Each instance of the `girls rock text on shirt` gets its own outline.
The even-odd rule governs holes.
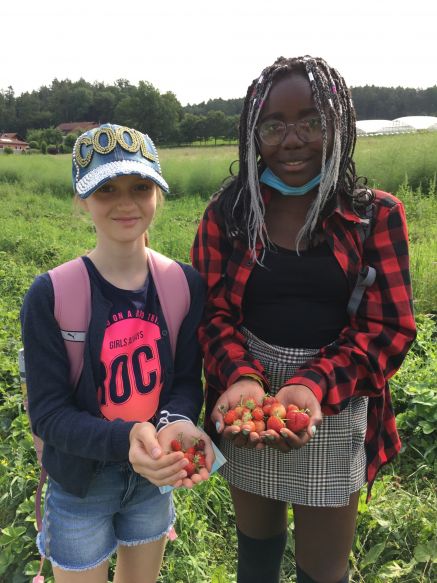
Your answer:
[[[160,392],[162,387],[162,374],[157,341],[161,339],[161,332],[156,315],[145,313],[142,309],[128,310],[113,313],[107,324],[101,352],[101,383],[98,389],[98,398],[102,415],[108,420],[121,419],[128,421],[146,421],[154,415],[158,406]]]

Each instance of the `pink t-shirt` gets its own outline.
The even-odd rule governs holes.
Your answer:
[[[150,274],[141,289],[132,291],[117,288],[103,278],[89,259],[85,259],[97,277],[103,295],[112,305],[109,313],[100,355],[100,379],[97,396],[102,416],[109,420],[122,419],[126,421],[147,421],[156,413],[163,384],[163,372],[158,349],[158,343],[161,338],[161,330],[156,302],[154,301],[155,289]]]

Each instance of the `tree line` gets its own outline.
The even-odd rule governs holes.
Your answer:
[[[141,80],[137,86],[122,78],[110,85],[99,82],[90,83],[82,79],[76,81],[55,79],[49,87],[43,86],[36,90],[16,96],[12,87],[0,91],[0,132],[15,132],[29,140],[43,130],[55,127],[62,123],[79,121],[110,122],[137,128],[141,131],[147,131],[158,144],[181,144],[211,140],[233,140],[237,138],[239,116],[244,98],[226,100],[219,98],[197,104],[182,106],[173,92],[162,93],[149,82]],[[410,115],[437,115],[437,85],[427,89],[391,88],[373,86],[353,87],[352,93],[358,119],[390,119]]]

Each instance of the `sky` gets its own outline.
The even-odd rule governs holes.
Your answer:
[[[437,85],[437,2],[432,0],[221,0],[216,2],[195,0],[118,0],[2,0],[0,7],[0,91],[12,86],[16,95],[50,85],[55,78],[112,84],[118,79],[126,79],[136,86],[140,80],[151,82],[161,93],[172,91],[183,105],[194,104],[216,98],[226,99],[243,97],[250,82],[279,56],[291,57],[307,54],[322,57],[340,72],[349,86],[375,85],[380,86],[425,88]]]

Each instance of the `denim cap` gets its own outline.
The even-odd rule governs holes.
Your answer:
[[[85,199],[108,181],[119,176],[128,175],[137,175],[151,180],[163,190],[168,193],[169,189],[167,182],[163,178],[156,148],[149,136],[131,128],[108,123],[88,131],[79,136],[73,149],[73,167],[72,172],[73,186],[76,193],[81,199]]]

